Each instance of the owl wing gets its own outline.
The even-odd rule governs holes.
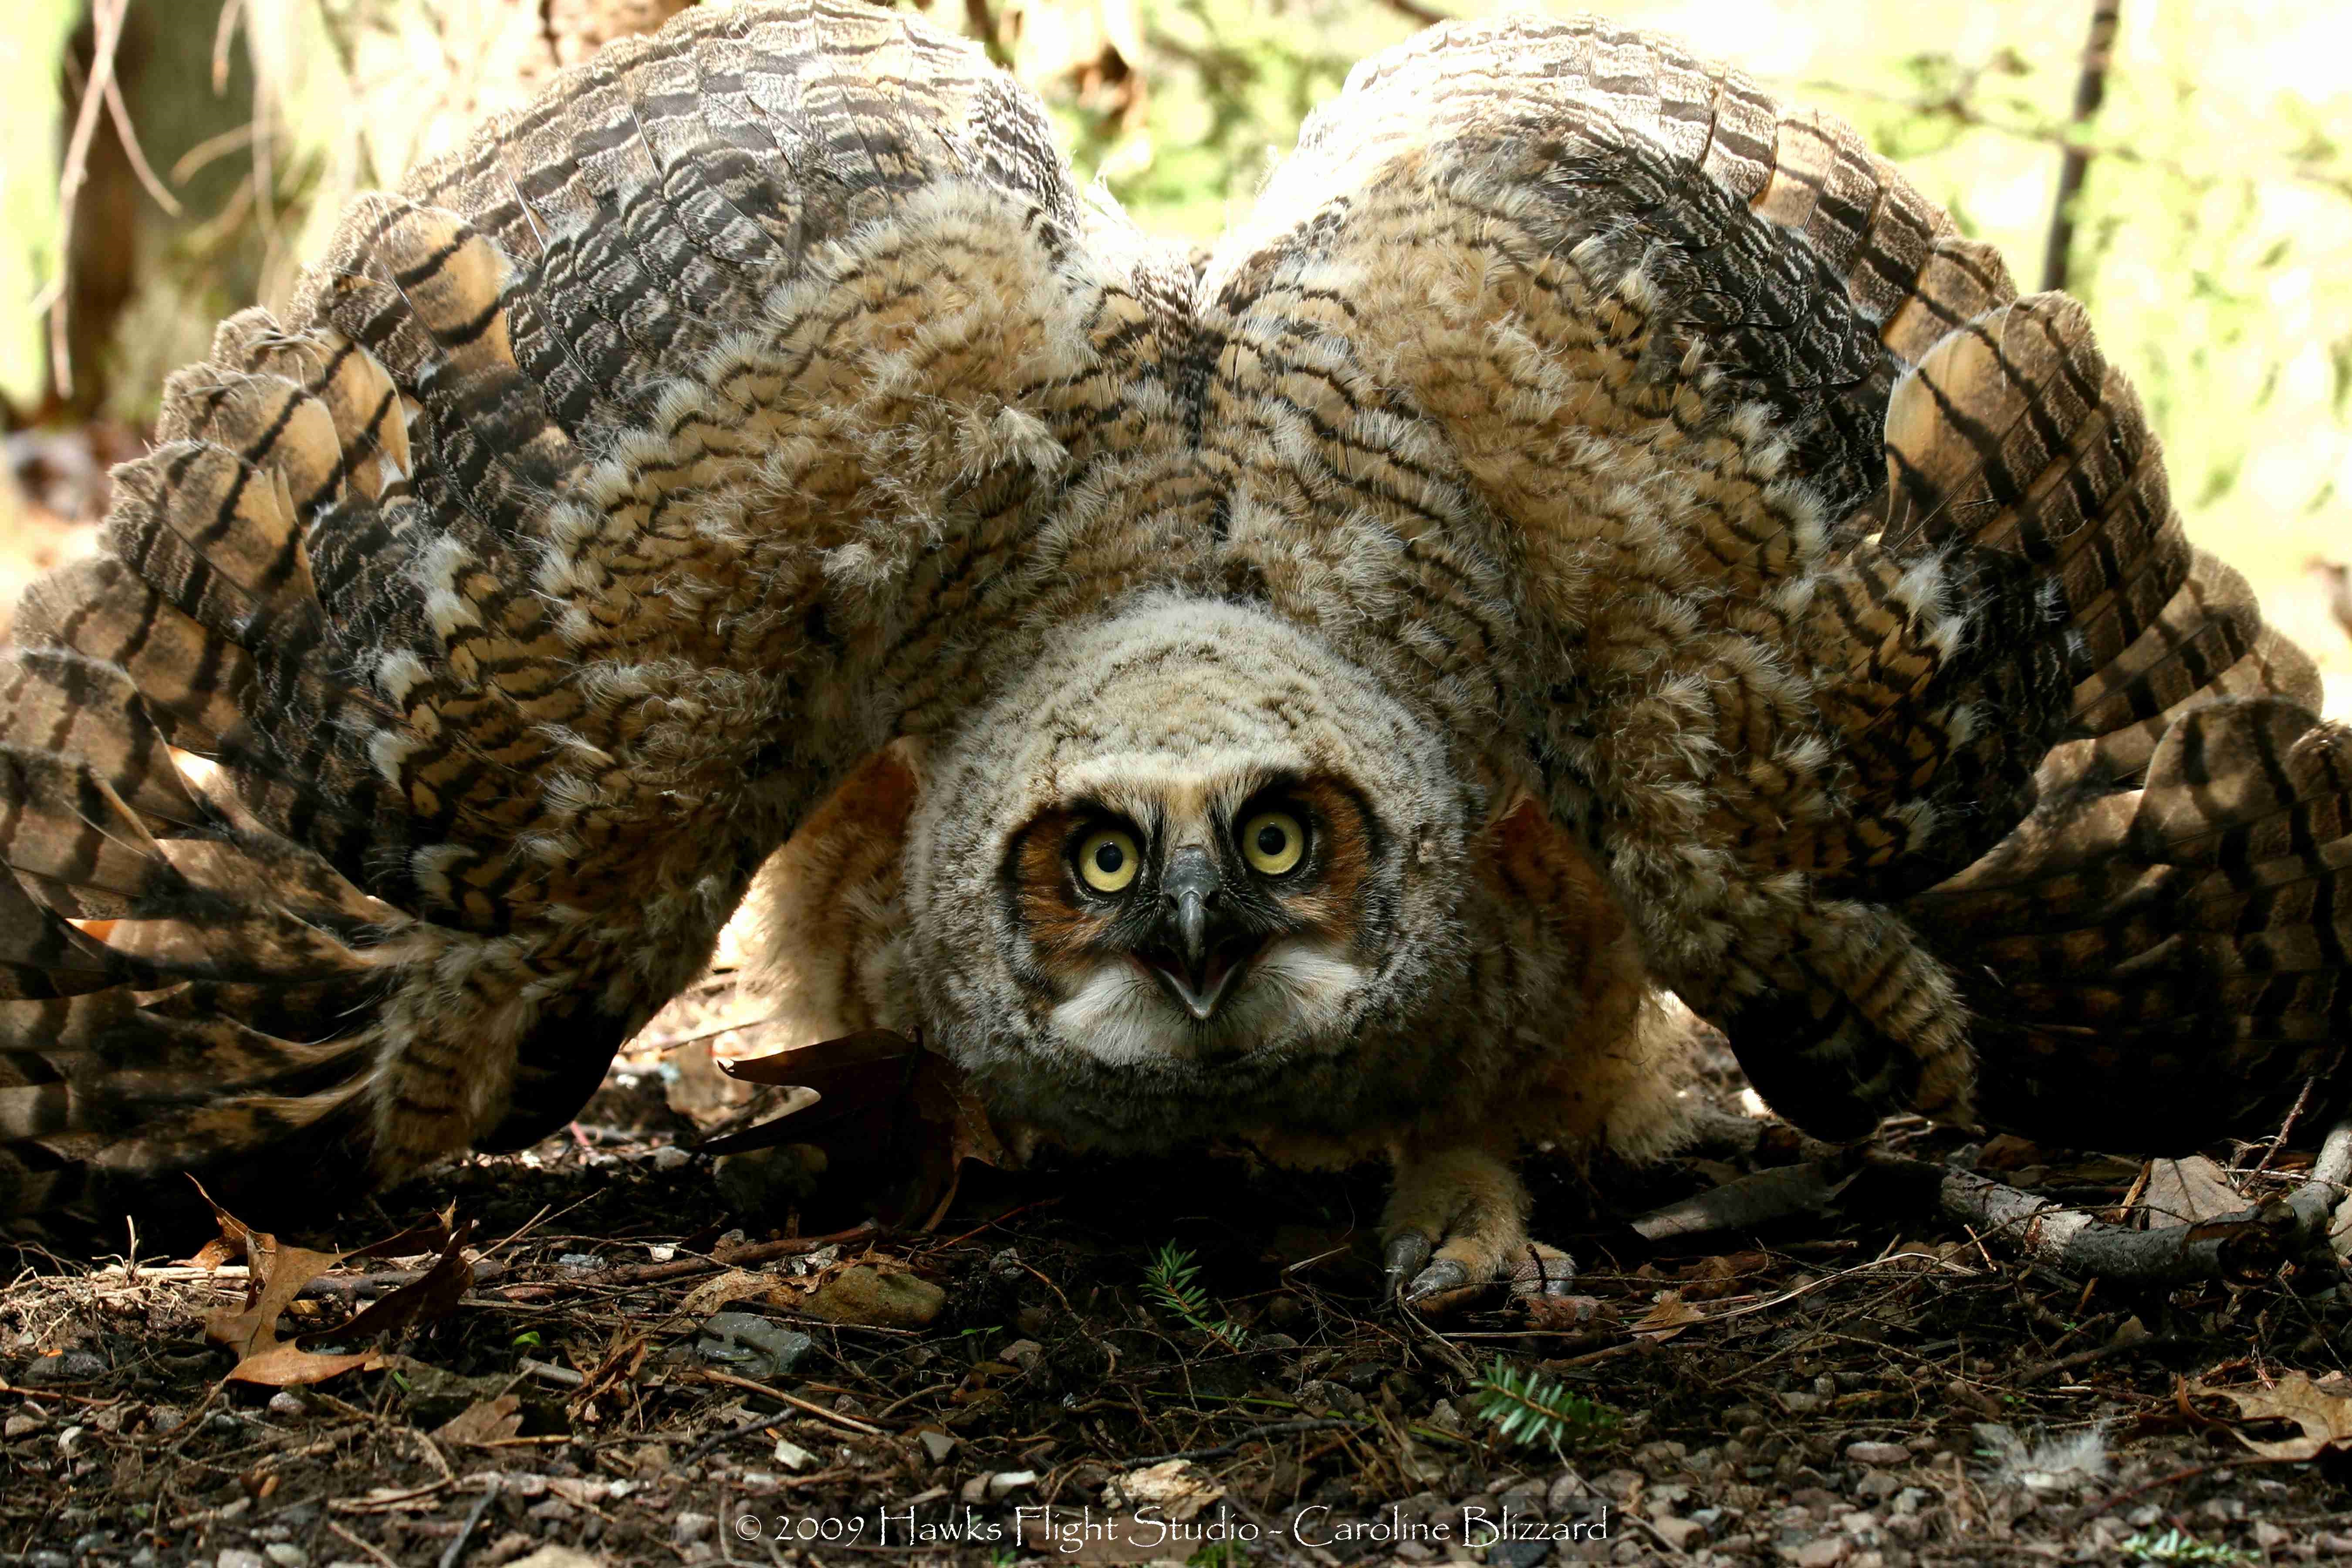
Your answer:
[[[2263,626],[2244,582],[2185,540],[2142,409],[2065,296],[2017,297],[2005,268],[1832,117],[1782,109],[1743,75],[1601,22],[1519,18],[1439,28],[1358,68],[1204,278],[1231,402],[1254,407],[1295,470],[1344,499],[1320,542],[1234,527],[1234,546],[1297,609],[1465,724],[1522,742],[1554,813],[1580,828],[1638,930],[1654,973],[1726,1030],[1756,1085],[1785,1114],[1824,1135],[1850,1136],[1901,1108],[2119,1147],[2207,1139],[2282,1111],[2309,1075],[2332,1073],[2347,1038],[2347,737],[2311,718],[2318,687],[2309,660]],[[1332,574],[1302,574],[1301,558],[1386,552],[1395,589],[1330,614]]]
[[[33,587],[0,686],[0,1219],[94,1213],[184,1194],[194,1171],[227,1203],[333,1202],[457,1149],[527,1143],[577,1111],[621,1041],[698,967],[751,873],[804,808],[884,738],[951,709],[992,642],[988,562],[1016,547],[1054,476],[1077,468],[1113,395],[1100,367],[1149,312],[1124,238],[1083,209],[1042,107],[961,44],[851,0],[710,10],[606,50],[392,195],[360,200],[283,321],[249,310],[222,325],[210,361],[171,380],[153,451],[118,472],[106,553]]]

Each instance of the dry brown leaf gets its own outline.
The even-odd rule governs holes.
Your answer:
[[[2309,1459],[2328,1449],[2352,1447],[2352,1398],[2322,1390],[2302,1373],[2290,1373],[2280,1379],[2275,1388],[2221,1388],[2195,1383],[2187,1386],[2191,1395],[2226,1399],[2236,1406],[2240,1422],[2283,1421],[2291,1423],[2303,1430],[2300,1437],[2274,1442],[2260,1442],[2239,1432],[2239,1438],[2252,1452],[2269,1458],[2291,1460]]]
[[[1650,1310],[1628,1326],[1628,1332],[1635,1337],[1654,1341],[1669,1339],[1691,1325],[1706,1321],[1706,1314],[1686,1303],[1678,1290],[1667,1290],[1661,1293]]]
[[[244,1304],[217,1310],[206,1321],[205,1337],[238,1355],[229,1378],[270,1386],[309,1384],[383,1362],[381,1350],[329,1353],[304,1349],[302,1341],[344,1340],[388,1331],[450,1310],[471,1281],[471,1268],[461,1250],[471,1223],[446,1233],[441,1255],[423,1277],[391,1292],[334,1329],[280,1339],[278,1321],[305,1287],[351,1255],[302,1248],[282,1243],[271,1233],[254,1231],[205,1195],[223,1234],[199,1254],[214,1268],[242,1256],[250,1268]]]
[[[898,1188],[883,1205],[884,1222],[932,1229],[952,1203],[966,1160],[1002,1167],[1013,1163],[968,1077],[948,1058],[892,1030],[871,1030],[761,1057],[720,1064],[730,1076],[749,1082],[814,1089],[820,1099],[743,1130],[705,1141],[698,1147],[709,1153],[737,1153],[786,1142],[806,1142],[824,1150],[837,1164],[880,1160]]]
[[[776,1277],[751,1270],[730,1269],[695,1287],[676,1309],[679,1315],[698,1319],[708,1316],[731,1300],[772,1300],[779,1281]]]
[[[520,1396],[509,1392],[491,1399],[478,1401],[429,1434],[438,1441],[456,1445],[473,1446],[492,1444],[515,1437],[520,1432],[522,1423]]]

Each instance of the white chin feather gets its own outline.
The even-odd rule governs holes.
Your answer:
[[[1067,1046],[1112,1066],[1134,1066],[1212,1056],[1225,1057],[1274,1045],[1293,1046],[1322,1037],[1346,1016],[1349,1001],[1369,976],[1328,944],[1285,939],[1262,955],[1207,1025],[1194,1023],[1139,965],[1124,958],[1105,961],[1050,1017],[1055,1035]]]

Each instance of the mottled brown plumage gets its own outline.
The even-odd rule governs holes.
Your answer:
[[[626,1037],[691,975],[765,860],[772,951],[809,1029],[915,1025],[971,1073],[999,1114],[1047,1138],[1145,1149],[1223,1131],[1300,1160],[1393,1157],[1397,1258],[1442,1283],[1508,1270],[1526,1247],[1511,1153],[1531,1138],[1646,1151],[1674,1135],[1678,1031],[1666,990],[1725,1029],[1763,1094],[1801,1126],[1841,1138],[1898,1109],[2126,1148],[2263,1128],[2314,1076],[2333,1104],[2348,1025],[2341,906],[2352,741],[2316,720],[2311,665],[2265,628],[2242,580],[2185,542],[2142,411],[2069,299],[2017,296],[2005,269],[1833,119],[1781,109],[1742,75],[1603,23],[1520,18],[1438,29],[1359,68],[1241,226],[1198,266],[1077,191],[1038,105],[961,46],[875,7],[821,0],[701,12],[601,54],[393,195],[363,199],[284,321],[246,311],[169,390],[156,451],[121,472],[110,553],[36,587],[2,689],[0,1212],[39,1222],[168,1198],[184,1170],[268,1198],[292,1160],[328,1203],[467,1148],[515,1147],[561,1125]],[[1182,997],[1183,890],[1230,906],[1248,973],[1189,1022]],[[1237,815],[1272,799],[1317,837],[1295,883],[1250,882]],[[1145,864],[1129,894],[1077,889],[1079,831],[1112,821]]]

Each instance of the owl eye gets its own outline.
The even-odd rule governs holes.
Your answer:
[[[1084,836],[1074,857],[1080,878],[1091,890],[1107,894],[1123,891],[1136,879],[1141,863],[1138,843],[1130,834],[1118,828],[1099,828]]]
[[[1296,868],[1305,855],[1307,841],[1306,828],[1297,817],[1284,811],[1265,811],[1252,816],[1244,824],[1239,838],[1244,857],[1255,870],[1266,877],[1281,877]]]

